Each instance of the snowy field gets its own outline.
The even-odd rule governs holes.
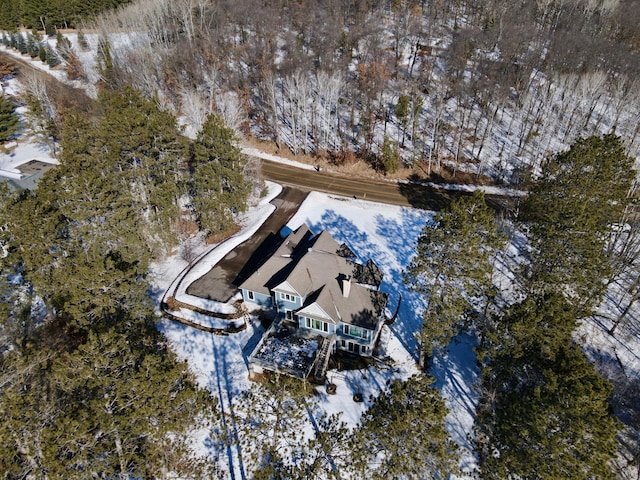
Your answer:
[[[423,302],[418,296],[407,289],[402,280],[402,271],[408,264],[415,250],[415,243],[422,229],[432,216],[430,212],[314,193],[310,194],[288,225],[293,230],[305,223],[315,232],[326,230],[339,242],[346,242],[363,263],[371,257],[385,273],[381,289],[390,294],[389,309],[394,311],[401,294],[402,301],[397,321],[390,328],[386,326],[381,339],[384,360],[364,371],[328,371],[328,378],[338,386],[336,395],[327,395],[322,387],[318,388],[319,413],[342,413],[342,420],[352,427],[390,379],[405,378],[418,372],[416,366],[418,347],[414,334],[419,329]],[[159,325],[180,357],[188,361],[200,384],[219,397],[224,410],[233,411],[235,401],[243,391],[249,388],[247,358],[264,332],[256,319],[244,332],[224,337],[203,332],[163,319]],[[472,430],[476,396],[473,386],[479,375],[475,362],[472,339],[462,336],[454,342],[447,358],[435,360],[432,372],[451,410],[447,420],[450,432],[463,448],[470,449],[469,436]],[[245,228],[236,236],[220,245],[220,251],[215,247],[206,251],[199,272],[216,263],[225,253],[248,237],[263,219],[268,200],[280,191],[276,185],[270,183],[270,195],[245,218]],[[159,297],[186,264],[176,255],[156,266],[156,292]],[[474,456],[467,452],[463,457],[462,469],[470,473],[475,464]],[[238,451],[223,456],[239,474]],[[352,396],[358,392],[363,394],[364,402],[355,403]],[[215,448],[203,437],[202,451]],[[223,458],[222,452],[209,451],[213,458]]]

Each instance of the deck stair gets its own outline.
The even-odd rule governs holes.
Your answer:
[[[317,351],[315,363],[312,372],[312,377],[314,382],[319,383],[324,383],[328,366],[328,362],[336,340],[336,336],[334,335],[328,337],[323,337],[323,340]]]

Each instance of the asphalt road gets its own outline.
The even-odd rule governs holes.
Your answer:
[[[456,190],[446,190],[412,182],[397,182],[345,176],[322,171],[309,170],[267,160],[262,160],[262,173],[264,178],[278,183],[309,191],[317,191],[322,192],[389,204],[419,208],[430,210],[439,210],[446,206],[454,199],[460,196],[470,194]],[[514,204],[514,198],[494,195],[486,195],[487,204],[496,210],[501,211],[513,209]]]
[[[308,170],[266,160],[261,160],[263,178],[307,191],[316,191],[390,204],[433,210],[439,210],[447,206],[454,198],[468,194],[460,191],[440,189],[430,186],[413,182],[397,182],[355,177],[348,177],[323,171]],[[83,90],[72,87],[34,67],[30,60],[19,58],[0,52],[0,60],[12,62],[18,69],[18,77],[29,71],[34,72],[40,77],[46,79],[50,95],[56,97],[65,111],[76,109],[83,111],[92,111],[94,103]],[[515,200],[510,197],[487,195],[486,200],[489,205],[498,211],[513,210]]]

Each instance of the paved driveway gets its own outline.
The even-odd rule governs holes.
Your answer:
[[[235,248],[222,259],[206,274],[187,287],[186,294],[222,302],[226,302],[238,292],[238,287],[278,246],[282,240],[279,235],[280,230],[296,212],[308,193],[291,187],[284,187],[281,193],[270,202],[275,205],[276,209],[253,236]]]

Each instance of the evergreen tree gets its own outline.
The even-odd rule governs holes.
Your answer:
[[[175,240],[175,232],[171,229],[180,214],[178,202],[184,147],[173,116],[158,110],[154,103],[143,99],[138,92],[128,91],[100,98],[104,114],[96,121],[73,115],[68,117],[62,135],[61,165],[44,176],[35,194],[26,194],[16,207],[20,213],[12,220],[11,231],[25,242],[17,242],[25,274],[48,305],[60,315],[66,315],[77,325],[90,325],[96,322],[116,321],[124,316],[141,316],[149,306],[145,278],[152,253],[160,252]],[[35,224],[30,220],[35,213],[40,220]],[[95,168],[96,158],[101,160],[100,169]]]
[[[504,238],[498,231],[498,224],[493,211],[486,206],[483,193],[477,190],[472,196],[462,197],[452,202],[450,206],[436,215],[433,222],[424,228],[417,245],[417,253],[405,273],[405,280],[412,289],[424,295],[426,299],[426,307],[423,314],[423,325],[420,333],[421,363],[424,367],[433,354],[446,347],[465,322],[467,314],[472,311],[474,301],[486,295],[490,287],[495,253],[504,242]]]
[[[45,20],[45,35],[52,37],[56,35],[56,30],[55,26],[51,21],[47,20],[46,22]]]
[[[636,173],[633,168],[633,160],[626,153],[621,139],[612,133],[602,137],[594,136],[579,140],[567,151],[556,154],[544,165],[542,175],[523,204],[522,219],[530,225],[530,241],[533,247],[531,272],[529,285],[532,292],[538,293],[564,286],[567,297],[574,306],[579,316],[587,315],[599,302],[606,288],[603,279],[607,277],[610,263],[605,252],[605,245],[608,240],[610,225],[620,220],[630,200],[628,193]]]
[[[100,86],[105,89],[114,89],[117,85],[117,80],[114,68],[113,60],[111,55],[110,46],[108,38],[104,36],[100,36],[97,47],[96,59],[97,69],[100,76]]]
[[[27,42],[25,38],[22,34],[23,33],[17,33],[16,38],[16,47],[18,51],[22,54],[27,54],[28,52],[28,47]]]
[[[86,74],[79,58],[75,51],[70,47],[66,60],[65,68],[68,80],[77,80],[86,79]]]
[[[59,57],[52,46],[48,44],[45,47],[45,55],[47,63],[50,68],[53,68],[61,63]]]
[[[560,294],[550,293],[541,298],[529,298],[511,308],[501,320],[482,354],[485,367],[482,374],[483,394],[476,424],[478,448],[483,478],[493,479],[514,478],[529,478],[546,479],[569,478],[575,479],[614,478],[609,466],[616,454],[617,422],[609,416],[607,399],[612,388],[598,374],[571,338],[576,322],[572,306]]]
[[[380,158],[382,166],[384,172],[393,174],[398,170],[400,159],[396,144],[386,136],[384,136],[383,143],[381,149]]]
[[[72,50],[72,45],[69,39],[66,38],[61,32],[57,32],[56,37],[56,50],[60,57],[66,61],[67,61],[69,57]]]
[[[56,152],[56,143],[60,138],[60,130],[56,120],[59,120],[55,107],[49,99],[46,93],[42,96],[44,100],[41,100],[34,94],[29,91],[25,95],[28,108],[25,115],[31,129],[39,138],[43,142],[48,145],[51,152]]]
[[[155,250],[166,248],[176,240],[176,224],[181,213],[178,202],[181,195],[186,193],[185,167],[186,163],[186,145],[178,127],[175,117],[168,112],[160,110],[156,102],[144,98],[140,92],[127,87],[123,92],[102,93],[98,100],[105,112],[97,125],[97,134],[96,148],[98,152],[104,152],[102,157],[124,174],[120,178],[120,188],[131,191],[132,208],[138,213],[141,228],[149,246]]]
[[[315,419],[315,434],[305,444],[297,457],[287,471],[287,478],[296,479],[341,479],[341,472],[353,471],[354,459],[358,454],[361,445],[349,447],[352,442],[352,433],[340,419],[340,414],[325,416]]]
[[[52,429],[58,442],[48,444],[52,457],[63,459],[56,475],[62,477],[73,468],[98,472],[102,475],[135,478],[163,477],[169,472],[163,470],[162,458],[179,444],[177,440],[182,433],[196,427],[195,413],[211,405],[211,401],[204,392],[197,391],[184,363],[180,363],[155,339],[151,330],[140,336],[124,335],[110,330],[102,333],[90,333],[88,339],[77,350],[59,358],[52,366],[54,378],[60,382],[60,394],[67,402],[65,411]],[[182,456],[185,465],[190,462],[186,451]]]
[[[35,58],[38,54],[39,50],[39,42],[36,38],[33,33],[27,33],[27,51],[31,58]],[[36,33],[37,35],[37,30]]]
[[[300,456],[303,449],[306,410],[305,409],[306,384],[297,379],[282,375],[275,375],[265,378],[263,382],[253,384],[236,408],[243,422],[239,424],[239,435],[244,457],[248,460],[245,465],[253,470],[251,479],[266,480],[273,478],[288,478],[293,467],[293,461]]]
[[[204,427],[200,422],[215,422],[214,404],[206,393],[197,389],[184,363],[178,363],[154,331],[155,327],[138,324],[135,334],[121,334],[114,329],[89,333],[85,340],[81,334],[66,338],[59,325],[46,325],[28,348],[3,355],[0,359],[3,368],[0,374],[0,412],[4,421],[0,424],[0,467],[8,478],[81,478],[106,476],[124,478],[163,478],[169,474],[182,475],[191,478],[209,478],[216,466],[207,465],[190,450],[188,437],[192,429]]]
[[[438,390],[432,387],[433,378],[423,375],[417,375],[405,381],[396,380],[376,399],[371,407],[362,417],[360,426],[354,432],[351,450],[360,453],[361,458],[355,458],[352,467],[358,477],[376,479],[403,478],[446,478],[457,472],[458,458],[458,447],[450,437],[445,425],[447,410]]]
[[[20,354],[13,352],[0,356],[0,414],[3,420],[0,424],[0,469],[7,479],[32,478],[45,478],[48,464],[45,451],[50,439],[47,434],[49,428],[56,419],[60,411],[56,404],[55,394],[48,392],[49,383],[46,373],[49,365],[50,353],[43,350]]]
[[[77,33],[77,37],[78,43],[82,51],[88,51],[90,47],[87,39],[82,29],[78,29]]]
[[[39,46],[38,51],[38,56],[40,60],[44,63],[47,63],[47,50],[44,44],[42,42]]]
[[[202,229],[212,235],[219,235],[229,231],[235,226],[234,215],[241,212],[245,211],[247,198],[250,191],[250,184],[244,176],[243,171],[246,162],[236,144],[236,139],[233,130],[225,126],[222,119],[212,114],[206,120],[193,145],[192,153],[193,189],[194,204],[199,223]]]
[[[15,108],[8,98],[3,95],[0,95],[0,144],[5,142],[15,137],[20,128],[20,121],[18,116],[15,112]]]
[[[120,169],[114,164],[103,164],[101,170],[95,170],[95,135],[87,122],[76,117],[69,117],[63,136],[61,165],[45,174],[36,193],[25,195],[19,204],[9,229],[17,237],[16,246],[24,264],[24,273],[48,305],[60,315],[68,316],[77,325],[84,326],[103,321],[116,321],[129,311],[145,312],[150,304],[146,296],[147,287],[144,280],[147,271],[150,254],[132,206],[131,194],[120,186]],[[32,222],[35,214],[38,222]]]
[[[395,110],[395,113],[402,126],[402,138],[399,144],[404,147],[406,132],[409,119],[410,109],[410,97],[407,95],[401,94],[398,99]]]

